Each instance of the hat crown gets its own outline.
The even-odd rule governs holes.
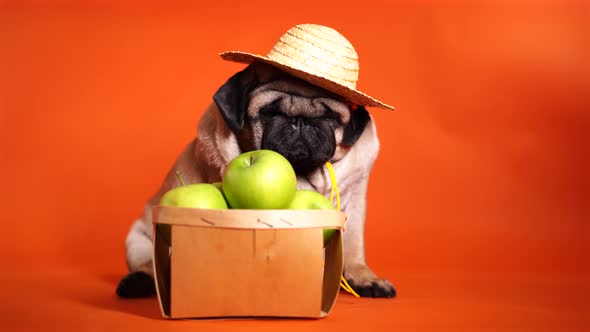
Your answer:
[[[351,43],[343,36],[332,28],[313,24],[301,24],[290,29],[282,36],[267,55],[268,58],[296,69],[327,79],[355,90],[358,77],[359,66],[357,53]]]
[[[334,29],[320,25],[310,24],[301,24],[290,29],[283,35],[266,56],[239,51],[224,52],[219,55],[225,60],[244,63],[251,63],[257,61],[271,65],[287,73],[333,93],[356,105],[372,106],[394,110],[394,108],[356,89],[359,69],[358,56],[354,48],[348,40]]]

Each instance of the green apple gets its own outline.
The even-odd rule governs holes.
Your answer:
[[[226,168],[222,181],[222,188],[230,208],[239,209],[284,209],[288,207],[295,194],[297,182],[296,175],[293,168],[287,159],[277,152],[269,150],[258,150],[244,153],[232,160]]]
[[[228,207],[221,191],[211,184],[203,183],[180,186],[170,190],[163,195],[160,201],[160,205],[182,207],[208,209],[227,209]]]
[[[222,182],[215,182],[211,184],[218,189],[222,194],[227,204],[227,200],[223,191],[222,184]],[[228,206],[229,208],[229,203]]]
[[[288,209],[324,209],[331,210],[335,209],[332,203],[323,195],[317,192],[309,190],[296,190],[295,196],[290,205]],[[337,230],[335,229],[324,229],[323,231],[324,247]]]
[[[181,186],[172,189],[166,192],[160,199],[159,205],[191,208],[214,209],[227,209],[228,207],[221,191],[211,184],[204,183],[184,185],[185,184],[179,172],[175,172],[181,184]],[[170,225],[159,224],[155,227],[159,237],[162,237],[170,247],[171,241]]]
[[[323,195],[317,192],[310,190],[297,190],[293,199],[290,204],[289,209],[335,209],[332,203]]]
[[[211,184],[223,193],[222,184],[222,182],[215,182],[213,183]]]

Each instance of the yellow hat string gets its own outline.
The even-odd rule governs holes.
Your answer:
[[[341,209],[341,204],[340,195],[334,170],[329,160],[325,165],[329,173],[332,185],[331,190],[330,197],[330,201],[333,205],[334,195],[335,194],[337,205],[337,210],[340,211]],[[341,288],[348,292],[357,298],[360,297],[352,288],[345,279],[343,275],[341,275],[341,280],[340,284]]]

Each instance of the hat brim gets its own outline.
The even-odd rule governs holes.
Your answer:
[[[249,64],[255,61],[259,61],[271,65],[296,77],[332,92],[355,104],[370,107],[375,107],[392,110],[396,109],[392,106],[388,105],[362,92],[337,83],[327,78],[308,73],[308,72],[293,68],[264,56],[238,51],[227,51],[219,54],[222,59],[229,61]]]

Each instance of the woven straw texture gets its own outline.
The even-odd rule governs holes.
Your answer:
[[[259,61],[272,65],[288,73],[341,96],[355,104],[371,107],[376,107],[393,110],[394,108],[356,89],[359,70],[358,56],[354,48],[348,40],[334,29],[320,25],[310,24],[302,24],[289,29],[278,41],[266,56],[238,51],[223,52],[219,55],[225,60],[243,63],[249,63]]]

